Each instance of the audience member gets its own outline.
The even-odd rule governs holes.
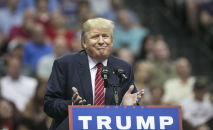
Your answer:
[[[1,93],[2,97],[14,103],[19,111],[22,112],[25,108],[26,103],[29,101],[34,94],[37,85],[37,81],[33,78],[21,75],[21,62],[19,58],[15,57],[11,57],[8,59],[7,66],[7,72],[8,72],[7,76],[1,78]]]
[[[68,52],[68,50],[66,40],[64,37],[59,37],[55,39],[54,43],[53,47],[54,45],[54,52],[48,55],[42,57],[39,61],[37,69],[37,76],[40,78],[49,78],[50,75],[52,70],[52,66],[55,59],[63,55]]]
[[[59,37],[60,36],[64,37],[66,40],[67,46],[71,51],[72,47],[72,43],[73,43],[75,38],[75,34],[70,30],[66,28],[66,20],[64,16],[58,11],[56,11],[52,13],[50,19],[50,25],[46,30],[47,37],[49,38],[51,42],[53,42],[55,38]]]
[[[135,80],[135,84],[138,90],[144,89],[145,92],[143,96],[144,98],[144,100],[149,101],[150,101],[151,94],[150,93],[150,82],[152,74],[150,64],[147,64],[149,63],[142,61],[140,61],[136,63],[134,67],[134,74]]]
[[[34,96],[27,104],[24,113],[23,111],[23,116],[31,119],[35,122],[36,125],[40,126],[42,124],[46,124],[44,123],[46,120],[47,116],[44,112],[43,109],[44,95],[46,87],[46,84],[48,79],[42,78],[38,79],[39,83]],[[47,125],[46,128],[47,130]]]
[[[34,24],[35,14],[34,10],[30,9],[29,9],[24,12],[23,21],[22,25],[18,26],[14,26],[10,31],[8,38],[8,41],[14,40],[14,39],[19,42],[21,43],[25,43],[27,41],[31,39],[32,32]]]
[[[148,31],[147,29],[143,27],[137,26],[134,25],[132,20],[130,19],[130,15],[129,11],[123,9],[118,12],[118,20],[119,26],[115,27],[114,36],[114,48],[128,47],[130,50],[137,54],[138,52],[139,54],[139,50],[141,47],[141,42],[148,33]]]
[[[50,15],[48,9],[48,4],[49,0],[36,0],[35,3],[36,1],[35,6],[36,4],[36,10],[37,14],[36,12],[36,17],[35,21],[42,24],[46,29],[49,25]]]
[[[2,31],[5,37],[7,37],[10,30],[13,26],[17,25],[21,25],[22,21],[22,13],[18,12],[17,9],[17,5],[19,1],[20,0],[7,0],[7,7],[0,9],[0,28]]]
[[[24,51],[23,62],[26,67],[36,68],[39,60],[42,56],[52,53],[52,45],[50,43],[46,43],[45,40],[45,32],[43,26],[40,24],[35,24],[33,30],[32,41],[25,43],[24,47]]]
[[[182,108],[183,115],[183,119],[184,119],[189,122],[192,126],[197,127],[201,126],[199,125],[204,125],[207,121],[213,117],[213,106],[210,101],[209,98],[204,98],[207,93],[208,82],[206,78],[197,78],[195,83],[194,86],[193,91],[194,93],[194,97],[187,99],[181,104]]]
[[[160,35],[159,35],[150,34],[146,36],[143,41],[141,41],[142,46],[141,47],[140,51],[137,57],[138,60],[143,60],[152,61],[154,60],[154,56],[153,51],[154,45],[157,40],[163,39],[164,38]]]
[[[15,121],[18,116],[19,116],[15,106],[12,102],[9,101],[4,99],[0,99],[0,129],[3,130],[13,130],[13,126]]]
[[[165,90],[164,101],[165,102],[169,104],[176,105],[180,105],[180,104],[183,100],[193,96],[193,86],[195,81],[194,77],[191,76],[191,66],[189,62],[186,58],[179,58],[176,63],[176,70],[177,76],[176,78],[172,78],[166,81],[164,86]]]
[[[158,39],[155,43],[153,49],[154,58],[153,61],[150,62],[152,66],[153,75],[152,80],[157,83],[158,82],[160,84],[164,84],[164,83],[167,79],[175,77],[175,67],[174,63],[170,60],[170,51],[166,43],[163,39]]]
[[[118,57],[123,60],[130,64],[130,65],[134,65],[133,64],[135,61],[135,55],[130,49],[123,47],[117,50],[117,57]]]

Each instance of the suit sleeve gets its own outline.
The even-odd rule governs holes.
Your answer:
[[[136,87],[134,83],[134,74],[131,66],[130,68],[129,79],[129,87],[131,86],[130,85],[134,85],[134,91],[133,89],[132,93],[136,93],[137,91]],[[129,88],[128,88],[128,89],[129,89]]]
[[[66,86],[65,79],[65,71],[62,66],[56,59],[53,65],[52,72],[50,76],[49,80],[46,87],[46,92],[44,98],[44,110],[47,114],[49,116],[57,119],[58,118],[65,118],[68,114],[68,105],[73,103],[72,102],[70,98],[70,100],[65,100],[65,91]]]

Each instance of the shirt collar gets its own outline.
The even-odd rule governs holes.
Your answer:
[[[90,70],[96,67],[96,65],[98,62],[94,59],[92,58],[88,55],[89,66]],[[108,59],[106,59],[102,62],[103,66],[107,66],[107,63]]]

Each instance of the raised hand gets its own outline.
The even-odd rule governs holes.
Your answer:
[[[74,87],[72,87],[73,92],[72,101],[72,105],[86,105],[86,100],[85,99],[81,99],[83,98],[79,96],[78,90]]]

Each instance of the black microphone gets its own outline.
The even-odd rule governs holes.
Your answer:
[[[109,71],[107,66],[103,66],[101,72],[101,76],[104,80],[104,88],[108,88],[108,81],[109,75]]]
[[[114,66],[114,73],[120,78],[124,81],[126,81],[128,79],[126,75],[125,76],[125,71],[122,69],[116,66],[115,68]]]

